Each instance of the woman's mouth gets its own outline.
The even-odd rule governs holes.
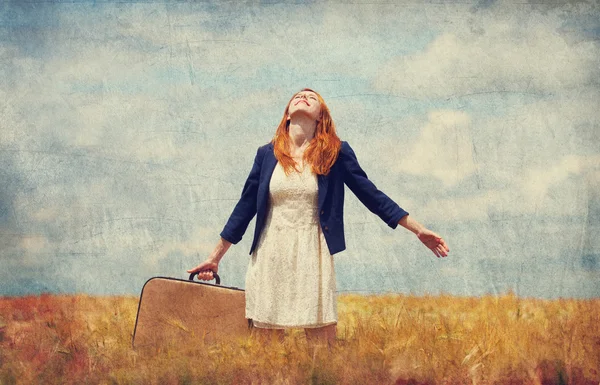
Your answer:
[[[301,100],[295,103],[295,105],[297,105],[302,102],[306,103],[307,106],[309,106],[311,105],[307,102],[309,101],[303,100]]]

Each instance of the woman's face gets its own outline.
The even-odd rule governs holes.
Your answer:
[[[295,114],[302,114],[310,117],[316,121],[320,120],[321,109],[321,105],[317,96],[317,94],[311,91],[301,91],[294,96],[290,102],[288,109],[288,118],[293,116]]]

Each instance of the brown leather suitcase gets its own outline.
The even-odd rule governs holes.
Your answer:
[[[144,285],[141,292],[132,343],[134,349],[147,347],[158,348],[185,342],[187,344],[193,341],[215,342],[226,339],[242,337],[247,337],[250,333],[250,323],[245,317],[245,291],[237,288],[219,286],[220,278],[216,274],[217,285],[193,281],[195,274],[191,274],[189,280],[161,277],[150,278]]]

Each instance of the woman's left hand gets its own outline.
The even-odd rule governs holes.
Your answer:
[[[417,233],[417,236],[422,243],[430,249],[438,257],[445,257],[448,255],[449,249],[445,242],[440,236],[426,228]]]

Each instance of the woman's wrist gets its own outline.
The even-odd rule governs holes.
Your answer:
[[[218,264],[232,244],[232,243],[228,241],[221,237],[217,245],[211,254],[208,259],[214,263]]]
[[[419,235],[425,228],[424,226],[415,220],[408,215],[403,216],[398,223],[405,228],[410,231],[417,235]]]

